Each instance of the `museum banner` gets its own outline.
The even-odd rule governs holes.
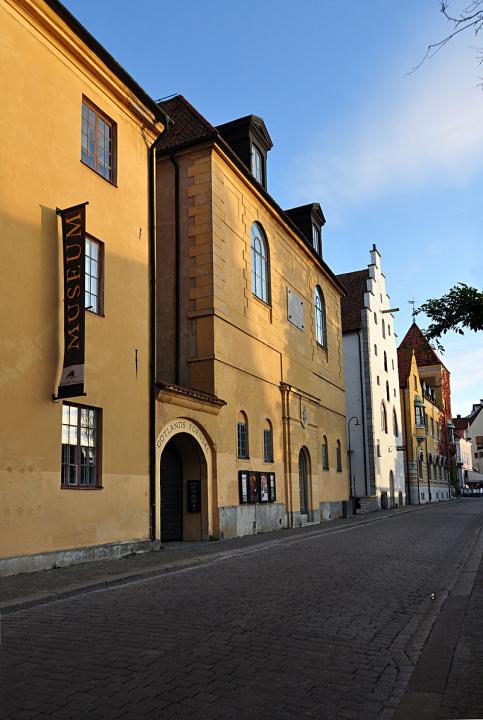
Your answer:
[[[62,374],[58,390],[58,398],[68,398],[84,395],[85,331],[85,245],[86,223],[86,202],[63,210],[58,210],[62,220],[63,258],[64,288],[64,358]]]

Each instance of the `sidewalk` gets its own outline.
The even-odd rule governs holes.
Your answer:
[[[55,602],[75,596],[155,577],[166,573],[179,571],[228,558],[270,548],[280,544],[298,542],[313,536],[339,532],[363,525],[399,517],[411,512],[436,509],[448,503],[436,503],[429,505],[417,505],[362,515],[356,515],[351,518],[334,520],[319,524],[313,524],[302,527],[222,541],[206,542],[179,542],[167,543],[158,551],[145,553],[114,560],[101,560],[33,573],[0,577],[0,616],[47,603]]]

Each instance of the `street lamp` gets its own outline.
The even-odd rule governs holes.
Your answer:
[[[351,447],[351,437],[350,430],[351,430],[350,426],[352,421],[355,420],[354,426],[358,426],[361,424],[356,416],[354,416],[349,419],[348,424],[348,444],[349,466],[349,481],[350,499],[354,498],[353,497],[352,471],[351,452],[352,452]]]

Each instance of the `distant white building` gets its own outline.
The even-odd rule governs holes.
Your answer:
[[[346,412],[351,494],[355,498],[356,508],[361,512],[406,504],[403,460],[401,411],[397,357],[397,337],[394,330],[394,316],[390,310],[389,296],[386,291],[385,277],[381,269],[381,256],[375,245],[370,253],[371,261],[367,269],[338,275],[338,278],[346,288],[347,296],[341,301],[346,391]]]
[[[473,469],[472,460],[472,446],[471,441],[468,437],[468,433],[467,429],[458,429],[456,428],[454,432],[455,445],[456,449],[456,465],[458,481],[458,486],[462,491],[466,480],[468,480],[469,474]]]
[[[479,402],[474,404],[469,415],[463,418],[460,415],[453,419],[456,431],[464,430],[466,438],[471,441],[472,465],[472,469],[479,473],[483,473],[483,398]]]

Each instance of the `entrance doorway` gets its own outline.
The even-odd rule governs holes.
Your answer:
[[[167,443],[161,455],[160,470],[160,504],[161,538],[163,542],[182,540],[199,540],[208,539],[208,530],[207,465],[205,457],[197,441],[188,433],[178,433]]]
[[[301,515],[307,515],[309,502],[308,493],[308,459],[307,454],[304,448],[302,448],[299,453],[299,479],[300,501],[300,511]]]
[[[174,443],[169,442],[162,455],[161,462],[161,517],[162,541],[183,540],[183,465],[179,454]]]

